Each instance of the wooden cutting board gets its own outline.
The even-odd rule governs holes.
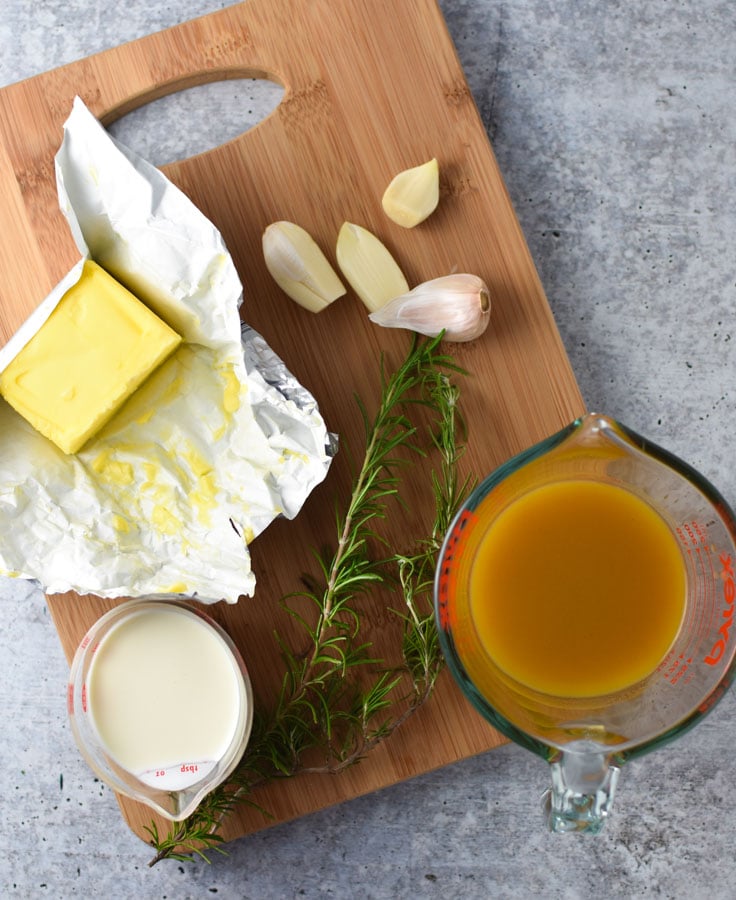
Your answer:
[[[105,124],[156,98],[199,83],[237,77],[267,77],[284,85],[284,98],[274,113],[252,130],[214,150],[166,167],[166,172],[222,231],[245,286],[244,317],[264,336],[318,400],[330,429],[339,433],[343,447],[361,448],[362,428],[354,393],[372,409],[378,396],[379,357],[385,352],[390,367],[404,357],[408,335],[371,326],[358,299],[350,293],[317,317],[300,309],[277,289],[264,267],[259,243],[265,226],[276,219],[293,219],[311,232],[333,260],[335,237],[344,219],[364,225],[385,240],[412,284],[459,269],[482,275],[493,293],[491,328],[476,343],[451,346],[457,362],[470,372],[462,387],[462,406],[470,429],[465,468],[481,476],[515,453],[559,429],[584,411],[583,402],[456,53],[435,0],[251,0],[0,90],[0,346],[79,257],[57,203],[53,159],[76,93]],[[264,788],[256,798],[273,819],[245,806],[232,816],[224,832],[227,839],[339,802],[496,746],[503,740],[471,709],[445,673],[431,702],[364,762],[340,776],[304,775]],[[312,548],[334,543],[334,506],[349,495],[350,457],[344,450],[295,522],[277,521],[251,547],[258,584],[255,599],[209,608],[237,641],[249,666],[259,702],[267,704],[281,677],[274,631],[293,637],[277,599],[300,586],[301,573],[315,571]],[[441,202],[434,216],[415,229],[404,230],[387,219],[380,206],[383,190],[395,173],[436,156],[441,170]],[[400,549],[408,534],[425,534],[432,503],[426,466],[416,465],[408,472],[409,509],[393,511],[386,535]],[[47,598],[68,658],[90,624],[113,604],[69,594]],[[398,634],[388,607],[395,601],[385,593],[365,602],[364,619],[370,623],[378,655],[391,656]],[[122,800],[123,815],[139,835],[152,816],[146,807]]]

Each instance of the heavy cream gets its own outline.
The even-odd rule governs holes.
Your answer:
[[[242,727],[245,698],[243,678],[235,658],[225,641],[207,622],[190,611],[174,605],[162,604],[144,607],[119,622],[102,639],[94,653],[86,681],[87,713],[103,747],[117,764],[147,785],[164,790],[180,790],[205,778],[229,750]]]

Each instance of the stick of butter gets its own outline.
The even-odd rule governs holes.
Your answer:
[[[113,415],[143,382],[179,345],[181,338],[138,299],[97,264],[87,259],[78,282],[65,293],[45,323],[0,374],[0,395],[39,432],[51,440],[66,454],[76,453]]]

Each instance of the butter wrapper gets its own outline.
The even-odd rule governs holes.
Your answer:
[[[299,384],[261,336],[241,322],[242,285],[218,229],[160,171],[114,140],[78,98],[65,125],[56,165],[59,198],[82,258],[0,352],[0,372],[41,326],[66,291],[79,278],[84,258],[96,260],[183,336],[182,346],[146,381],[100,433],[75,455],[69,457],[37,433],[0,397],[0,574],[34,580],[48,593],[74,591],[107,597],[184,595],[207,603],[253,595],[255,584],[248,545],[278,516],[294,517],[314,487],[324,479],[336,447],[311,394]]]

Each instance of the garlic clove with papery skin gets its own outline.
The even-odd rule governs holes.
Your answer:
[[[484,281],[478,276],[465,273],[457,273],[424,282],[407,293],[396,297],[368,316],[371,321],[384,327],[403,328],[434,337],[444,331],[444,339],[454,342],[467,342],[479,337],[486,329],[490,320],[491,304],[490,292]]]
[[[277,221],[267,226],[262,237],[262,245],[265,264],[274,280],[289,297],[311,312],[320,312],[336,299],[346,293],[346,289],[322,251],[309,233],[299,225],[288,221]]]

